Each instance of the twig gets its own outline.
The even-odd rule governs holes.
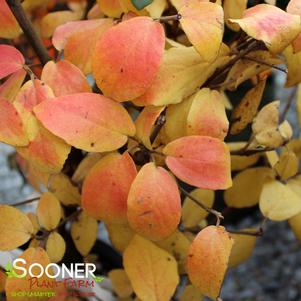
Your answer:
[[[255,154],[264,152],[271,151],[275,150],[277,148],[266,147],[258,149],[245,149],[245,146],[244,148],[237,150],[230,151],[231,156],[232,155],[236,155],[249,156]]]
[[[6,0],[6,2],[18,22],[29,42],[38,56],[40,60],[43,65],[47,63],[47,62],[51,60],[51,58],[48,53],[46,48],[43,43],[40,37],[35,30],[30,20],[27,16],[19,0]]]
[[[164,110],[157,120],[157,121],[150,137],[150,140],[151,144],[154,142],[160,131],[164,125],[166,121],[165,112],[165,110]]]
[[[283,112],[282,113],[279,119],[279,123],[282,123],[284,121],[287,114],[296,95],[298,88],[298,86],[295,86],[292,90],[290,95],[286,103],[286,105]]]
[[[179,189],[183,194],[189,198],[195,203],[203,209],[209,213],[215,215],[217,219],[217,221],[216,225],[218,226],[220,224],[220,220],[225,218],[224,217],[220,212],[208,207],[205,205],[199,200],[193,196],[183,188],[179,185],[178,184]]]
[[[174,21],[178,21],[182,18],[181,14],[177,14],[175,15],[167,16],[163,16],[159,18],[155,19],[156,21],[163,22]]]
[[[38,197],[35,197],[25,200],[15,203],[11,204],[8,205],[15,207],[31,203],[40,199],[40,196],[36,196]]]
[[[69,221],[76,219],[80,214],[80,212],[81,214],[83,210],[81,207],[80,209],[74,212],[70,215],[61,221],[57,227],[57,229],[59,228]]]
[[[88,0],[85,8],[84,11],[82,18],[82,20],[88,19],[87,18],[88,14],[90,10],[94,5],[96,1],[94,0]]]
[[[264,229],[260,228],[259,229],[255,231],[249,230],[227,230],[227,232],[235,234],[245,235],[252,236],[257,236],[255,237],[262,236],[263,234],[263,230]]]
[[[271,64],[267,62],[263,61],[259,59],[247,56],[244,56],[243,59],[244,59],[258,63],[262,65],[264,65],[275,69],[285,73],[287,74],[287,70],[277,66],[278,65]]]

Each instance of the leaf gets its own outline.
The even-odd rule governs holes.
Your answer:
[[[0,293],[4,293],[5,291],[5,286],[7,277],[5,273],[1,270],[0,271]]]
[[[153,2],[153,0],[131,0],[132,4],[134,5],[137,10],[140,10],[144,8]]]
[[[40,227],[37,216],[36,214],[32,212],[29,212],[28,211],[27,216],[30,220],[32,224],[34,231],[33,229],[33,234],[37,234],[37,233],[40,229]]]
[[[5,77],[22,69],[24,64],[25,64],[25,60],[22,54],[14,47],[7,45],[1,44],[0,47],[0,79],[4,78]]]
[[[178,269],[180,274],[185,274],[186,272],[186,259],[188,254],[188,250],[190,245],[190,241],[188,239],[183,233],[178,230],[176,230],[173,234],[163,240],[156,242],[156,245],[165,250],[174,256],[174,257],[178,263]]]
[[[132,287],[129,279],[124,269],[112,269],[108,274],[109,277],[112,283],[114,291],[118,296],[119,297],[123,298],[130,297],[133,292],[133,288]]]
[[[79,205],[81,202],[81,197],[78,188],[72,184],[69,177],[62,173],[58,173],[60,174],[51,175],[48,185],[49,189],[58,199],[62,204],[66,206],[75,205]]]
[[[167,0],[153,0],[152,3],[145,7],[146,10],[152,18],[160,18],[167,7]],[[135,0],[137,1],[139,0]]]
[[[128,208],[127,214],[129,223],[131,227],[136,233],[154,241],[158,241],[168,237],[170,235],[175,231],[180,221],[181,209],[181,201],[177,183],[165,169],[161,167],[156,167],[154,163],[147,163],[141,168],[133,182],[130,189],[127,202]]]
[[[98,230],[98,226],[97,222],[94,218],[90,216],[84,211],[78,216],[78,218],[76,221],[72,223],[71,228],[71,235],[74,243],[77,249],[80,253],[83,257],[84,256],[88,255],[96,241],[97,237]]]
[[[61,10],[63,11],[59,11],[51,12],[47,14],[42,18],[41,23],[41,36],[44,38],[50,38],[53,34],[58,26],[59,26],[68,22],[79,20],[81,19],[82,13],[81,11],[76,12],[68,10]]]
[[[64,238],[58,233],[54,231],[53,233],[52,231],[48,237],[46,244],[46,250],[48,255],[51,262],[56,263],[61,261],[65,253],[66,249],[66,244]]]
[[[239,31],[240,29],[239,25],[229,22],[229,19],[239,19],[243,17],[243,14],[247,7],[248,0],[224,0],[223,5],[225,17],[225,22],[226,24],[231,30],[235,31]]]
[[[55,195],[50,192],[47,192],[43,193],[38,203],[37,210],[37,215],[39,222],[40,226],[42,227],[49,231],[55,229],[58,225],[61,218],[62,210],[59,202]]]
[[[24,146],[28,145],[29,141],[24,128],[22,120],[20,116],[14,106],[9,101],[4,98],[0,96],[0,141],[14,146]]]
[[[119,0],[97,0],[99,7],[100,11],[102,12],[109,17],[116,18],[118,18],[122,15],[123,11]]]
[[[196,226],[204,219],[208,216],[208,212],[201,208],[193,201],[188,197],[185,197],[185,198],[182,209],[182,222],[185,228],[191,228]],[[199,200],[203,204],[209,208],[211,208],[214,202],[214,192],[211,190],[196,189],[189,193],[193,196],[193,197]]]
[[[264,184],[262,192],[260,198],[259,206],[261,211],[264,216],[272,220],[277,221],[284,221],[301,212],[301,207],[300,196],[295,193],[289,186],[275,180],[268,182]]]
[[[91,92],[91,89],[86,78],[79,68],[65,60],[64,61],[60,61],[56,63],[49,61],[44,67],[42,73],[41,78],[45,83],[51,87],[56,97],[83,92]]]
[[[188,276],[193,285],[199,289],[203,295],[207,296],[213,299],[217,299],[220,294],[222,283],[225,275],[231,250],[233,244],[233,240],[230,235],[226,232],[224,227],[220,226],[208,226],[198,233],[190,247],[187,263]]]
[[[7,297],[7,301],[15,301],[17,296],[21,296],[22,301],[46,301],[49,299],[48,294],[52,294],[54,290],[46,284],[45,286],[39,285],[31,285],[30,282],[31,277],[29,273],[23,278],[7,278],[6,285],[5,289]],[[36,264],[32,269],[32,273],[35,275],[39,275],[41,272],[41,268],[37,265],[41,265],[44,270],[50,263],[49,258],[45,250],[39,247],[37,248],[29,248],[19,257],[25,260],[27,264],[21,265],[28,271],[31,265]],[[39,283],[43,283],[52,282],[53,280],[44,273],[39,279]],[[30,292],[32,295],[24,295],[24,292]],[[14,272],[20,276],[20,270]],[[52,275],[52,269],[50,268],[48,272]]]
[[[246,169],[236,175],[233,179],[233,186],[226,190],[224,194],[224,199],[227,206],[235,208],[246,208],[254,206],[258,204],[263,187],[265,182],[270,179],[275,177],[275,174],[272,169],[265,167],[256,167],[252,168]],[[246,191],[248,192],[246,195]]]
[[[143,94],[152,83],[157,75],[163,54],[165,41],[164,31],[162,25],[148,17],[136,17],[120,23],[106,31],[96,44],[93,60],[93,74],[98,86],[106,96],[110,97],[118,101],[124,101],[131,100]],[[135,31],[135,35],[131,34]],[[139,44],[139,48],[135,47]],[[139,64],[136,62],[144,62]]]
[[[301,30],[300,16],[288,14],[279,8],[278,7],[266,4],[260,4],[246,10],[243,15],[243,19],[231,20],[231,22],[236,23],[250,36],[257,40],[263,41],[271,53],[276,54],[282,52],[297,36]]]
[[[279,176],[280,176],[282,180],[286,180],[296,175],[298,171],[299,167],[299,161],[297,157],[294,153],[294,152],[288,150],[284,150],[281,154],[279,160],[275,165],[274,168]]]
[[[115,248],[121,253],[124,251],[135,234],[128,224],[127,224],[105,223],[109,236],[109,238]]]
[[[256,241],[256,236],[247,235],[241,234],[231,233],[231,237],[233,238],[234,242],[229,260],[229,267],[235,267],[244,262],[251,257],[252,254],[255,247]],[[246,229],[246,230],[251,231],[251,229],[250,229]],[[252,229],[255,232],[256,232],[256,229]]]
[[[266,83],[266,80],[262,80],[253,88],[248,91],[238,105],[236,106],[231,115],[232,126],[231,127],[230,134],[235,135],[239,133],[244,130],[247,125],[252,122],[256,114],[262,98]]]
[[[0,37],[6,39],[13,39],[18,37],[21,33],[22,32],[15,18],[5,0],[0,0],[0,16],[1,22],[0,33]],[[1,51],[0,52],[2,55]]]
[[[84,181],[82,191],[82,206],[87,213],[97,219],[109,223],[127,223],[127,198],[132,183],[135,178],[137,173],[135,164],[128,152],[123,153],[125,154],[113,153],[109,154],[100,159],[96,165],[94,165],[87,175]]]
[[[204,88],[197,92],[193,98],[187,118],[186,133],[188,135],[193,135],[208,136],[217,138],[223,140],[227,134],[228,130],[229,123],[226,114],[225,108],[221,94],[215,90],[211,90],[207,88]]]
[[[178,48],[174,47],[164,52],[163,60],[157,75],[152,84],[146,92],[146,93],[134,100],[134,104],[141,106],[150,105],[154,105],[158,106],[178,103],[198,90],[199,87],[204,84],[209,77],[213,74],[217,67],[224,64],[228,61],[227,53],[222,52],[220,56],[214,63],[210,64],[203,61],[197,51],[192,47],[182,47]]]
[[[95,47],[96,43],[100,38],[104,32],[108,30],[113,24],[112,19],[108,18],[102,18],[104,19],[89,20],[85,20],[69,22],[58,27],[54,33],[52,41],[54,46],[58,51],[64,49],[64,58],[70,62],[78,67],[84,74],[88,74],[92,72],[92,57]],[[82,47],[83,44],[86,47]]]
[[[299,241],[300,243],[301,239],[301,212],[296,215],[295,215],[288,220],[290,226],[294,234]]]
[[[134,291],[142,301],[166,301],[170,300],[175,291],[179,281],[179,276],[177,270],[177,264],[174,258],[167,252],[161,249],[151,242],[137,235],[136,234],[124,252],[124,267],[133,287]]]
[[[203,296],[199,290],[192,285],[187,285],[184,290],[181,296],[180,297],[179,301],[203,301]]]
[[[44,101],[34,108],[35,115],[50,132],[63,139],[68,143],[75,147],[88,151],[97,152],[111,151],[117,149],[125,144],[127,140],[127,136],[133,136],[135,133],[135,127],[127,111],[119,104],[101,95],[90,93],[79,93],[77,94],[67,95]]]
[[[144,146],[151,150],[152,148],[152,144],[150,140],[150,138],[157,120],[162,112],[165,108],[164,107],[146,106],[141,112],[137,118],[135,122],[136,130],[136,137],[142,142]]]
[[[180,138],[170,143],[163,149],[163,153],[168,156],[166,158],[166,163],[170,170],[181,180],[189,184],[200,188],[216,190],[217,189],[225,189],[231,186],[232,182],[230,168],[230,154],[226,144],[215,138],[204,136],[190,136],[186,137]]]
[[[181,15],[180,23],[189,40],[196,49],[204,61],[211,63],[217,58],[222,42],[224,30],[224,15],[222,7],[216,3],[191,1],[182,6],[178,13]]]
[[[300,70],[301,60],[301,54],[300,50],[298,53],[293,53],[293,49],[291,45],[285,49],[283,53],[286,59],[286,62],[288,70],[287,80],[285,86],[287,87],[291,87],[301,82],[301,74]]]
[[[295,15],[297,15],[301,16],[301,9],[300,2],[297,0],[290,0],[288,4],[286,9],[288,13]],[[292,44],[294,51],[294,53],[301,51],[301,34],[299,34],[295,40],[294,40]]]
[[[13,101],[21,87],[26,75],[26,71],[22,69],[12,74],[6,79],[4,83],[0,85],[0,96],[10,101]]]
[[[0,230],[1,234],[0,239],[0,251],[7,251],[12,250],[22,245],[28,241],[31,237],[34,232],[33,226],[29,218],[21,211],[13,207],[6,205],[0,205],[0,219],[1,217]]]

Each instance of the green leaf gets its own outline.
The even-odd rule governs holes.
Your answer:
[[[134,5],[137,10],[141,10],[145,7],[152,3],[154,1],[152,0],[131,0],[132,4]]]

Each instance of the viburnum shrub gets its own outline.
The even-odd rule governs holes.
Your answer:
[[[243,262],[251,255],[258,236],[263,234],[266,221],[288,221],[297,238],[301,240],[301,177],[299,173],[300,139],[292,139],[293,129],[285,118],[301,81],[301,0],[291,0],[285,10],[277,7],[274,1],[225,0],[221,1],[189,0],[100,0],[96,1],[76,0],[0,0],[0,140],[15,147],[18,166],[29,182],[40,193],[39,197],[10,205],[0,204],[0,250],[7,251],[20,247],[25,250],[20,259],[26,259],[27,265],[38,263],[45,267],[50,263],[93,262],[97,264],[99,273],[111,279],[114,291],[120,300],[166,301],[171,300],[189,301],[200,300],[205,296],[220,301],[221,286],[227,269]],[[280,111],[280,101],[273,99],[261,104],[267,81],[272,74],[272,68],[287,73],[286,87],[294,87],[284,109]],[[258,206],[262,216],[262,222],[250,229],[228,229],[226,208],[248,208]],[[40,292],[41,286],[28,288],[29,274],[22,278],[7,276],[0,271],[0,289],[6,292],[7,300],[15,300],[14,292]],[[97,246],[106,228],[111,243],[99,255]],[[231,98],[241,86],[248,87],[235,106]],[[64,297],[37,297],[23,296],[20,300],[64,300]],[[24,213],[15,207],[31,202],[36,211]],[[223,199],[219,195],[213,208],[216,190],[224,190]],[[109,256],[116,256],[117,264],[107,264]],[[296,106],[301,120],[301,93]],[[230,142],[242,132],[243,141]],[[71,287],[42,288],[57,291]],[[48,275],[43,275],[40,281],[47,281]],[[103,224],[102,231],[98,231],[99,222]],[[123,263],[118,263],[121,254]]]

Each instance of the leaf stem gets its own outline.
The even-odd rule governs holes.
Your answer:
[[[35,30],[30,20],[26,14],[19,0],[6,0],[6,2],[18,22],[24,33],[27,39],[31,45],[38,56],[42,64],[45,65],[47,62],[51,60],[51,58],[48,53],[46,48],[43,43],[40,37]]]

